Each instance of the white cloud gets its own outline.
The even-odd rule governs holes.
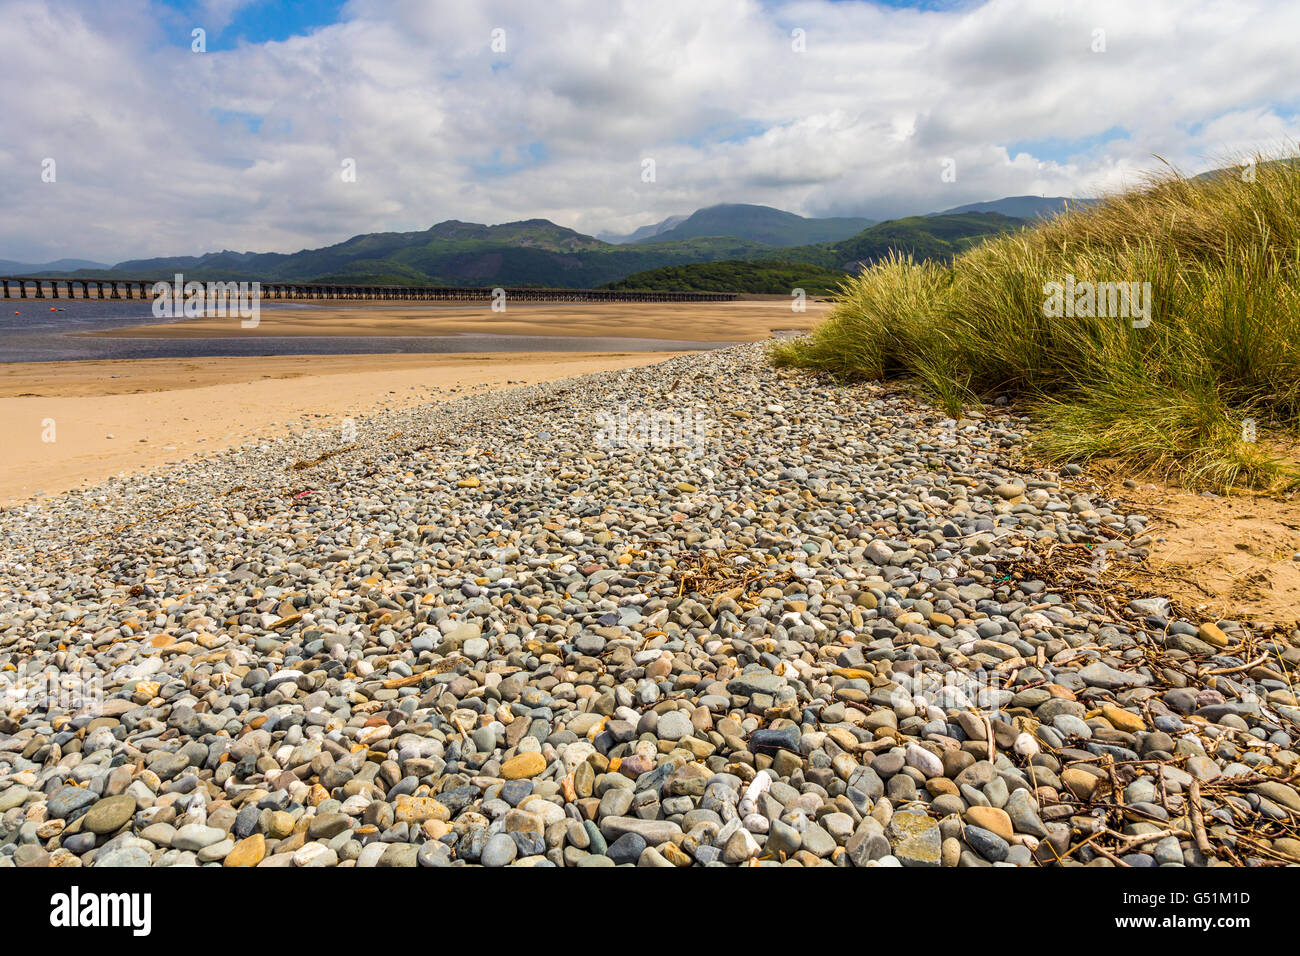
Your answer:
[[[201,12],[197,22],[201,26],[212,33],[218,33],[226,28],[241,9],[251,6],[256,0],[205,0],[198,6]]]
[[[422,229],[445,218],[493,222],[540,216],[586,231],[623,230],[723,200],[766,203],[806,214],[901,215],[1018,193],[1085,195],[1131,181],[1159,155],[1193,173],[1227,152],[1296,140],[1300,82],[1292,63],[1300,9],[1263,0],[1045,3],[1040,0],[999,0],[939,13],[812,0],[760,3],[749,0],[553,0],[549,3],[351,0],[341,22],[285,41],[189,53],[189,25],[144,0],[99,4],[69,0],[7,0],[0,24],[0,103],[8,136],[0,143],[0,258],[45,259],[73,255],[110,260],[228,248],[291,251],[370,231]],[[244,0],[209,0],[210,34],[230,22]],[[57,183],[40,181],[44,157],[57,160]],[[944,157],[957,160],[957,182],[939,180]],[[489,50],[492,29],[506,30],[506,53]],[[639,178],[644,157],[657,160],[657,182]],[[356,183],[339,178],[343,159],[356,160]],[[806,32],[806,53],[791,50],[791,29]],[[1106,52],[1092,52],[1096,29],[1105,30]]]

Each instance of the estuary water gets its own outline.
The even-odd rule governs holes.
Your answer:
[[[0,362],[21,362],[262,355],[511,352],[682,351],[723,347],[729,343],[635,338],[481,334],[472,333],[434,336],[266,336],[207,338],[123,338],[77,335],[81,333],[157,323],[150,300],[46,299],[0,299]],[[288,303],[274,307],[310,310],[322,307],[314,304]]]

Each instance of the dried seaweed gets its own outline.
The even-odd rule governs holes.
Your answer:
[[[678,559],[672,574],[672,581],[676,584],[678,599],[692,593],[706,599],[730,597],[744,610],[758,606],[758,592],[767,587],[780,586],[796,578],[791,570],[774,571],[768,567],[761,553],[732,548],[721,552],[704,551],[690,552]]]

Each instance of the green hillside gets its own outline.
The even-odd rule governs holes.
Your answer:
[[[713,291],[749,294],[773,294],[790,295],[793,289],[802,288],[809,296],[820,296],[832,293],[851,276],[843,271],[802,263],[778,261],[746,261],[727,260],[666,267],[638,273],[605,285],[609,289],[668,291]]]
[[[882,260],[892,253],[910,255],[919,261],[951,261],[954,256],[987,238],[1023,227],[1028,221],[991,213],[965,213],[961,214],[910,217],[878,223],[843,241],[771,251],[760,257],[806,262],[852,272]]]
[[[216,279],[489,287],[506,286],[594,288],[641,273],[672,267],[715,262],[757,261],[818,267],[835,272],[854,272],[896,250],[922,259],[946,261],[982,238],[1020,226],[1024,221],[991,214],[915,217],[875,225],[837,242],[782,247],[723,234],[613,245],[544,220],[535,219],[493,226],[449,220],[422,232],[361,234],[331,246],[289,254],[220,252],[197,257],[174,257],[121,262],[110,273],[125,277],[151,278],[180,272],[197,281]],[[735,281],[784,284],[784,277],[751,275]],[[813,286],[820,288],[829,280],[823,275]],[[104,269],[81,273],[103,275]]]

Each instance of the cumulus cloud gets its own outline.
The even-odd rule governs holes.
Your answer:
[[[1159,157],[1194,173],[1225,154],[1297,140],[1300,81],[1292,65],[1300,8],[1260,1],[1164,0],[1064,3],[1006,0],[921,10],[819,0],[552,0],[544,5],[495,0],[350,0],[336,23],[285,40],[191,53],[190,23],[147,0],[5,0],[0,25],[0,101],[8,134],[0,143],[0,257],[36,261],[68,255],[113,260],[160,254],[196,254],[221,248],[292,251],[378,230],[417,230],[446,218],[491,222],[542,216],[587,232],[621,231],[717,202],[757,202],[811,215],[898,216],[1008,195],[1090,195],[1132,182]],[[229,24],[246,0],[211,0],[197,8],[213,34]],[[56,182],[41,181],[44,159],[56,161]],[[941,181],[942,162],[956,162],[956,181]],[[655,182],[641,178],[644,159],[655,159]],[[494,30],[504,30],[504,51],[491,49]],[[356,164],[355,183],[341,176],[348,160]]]

